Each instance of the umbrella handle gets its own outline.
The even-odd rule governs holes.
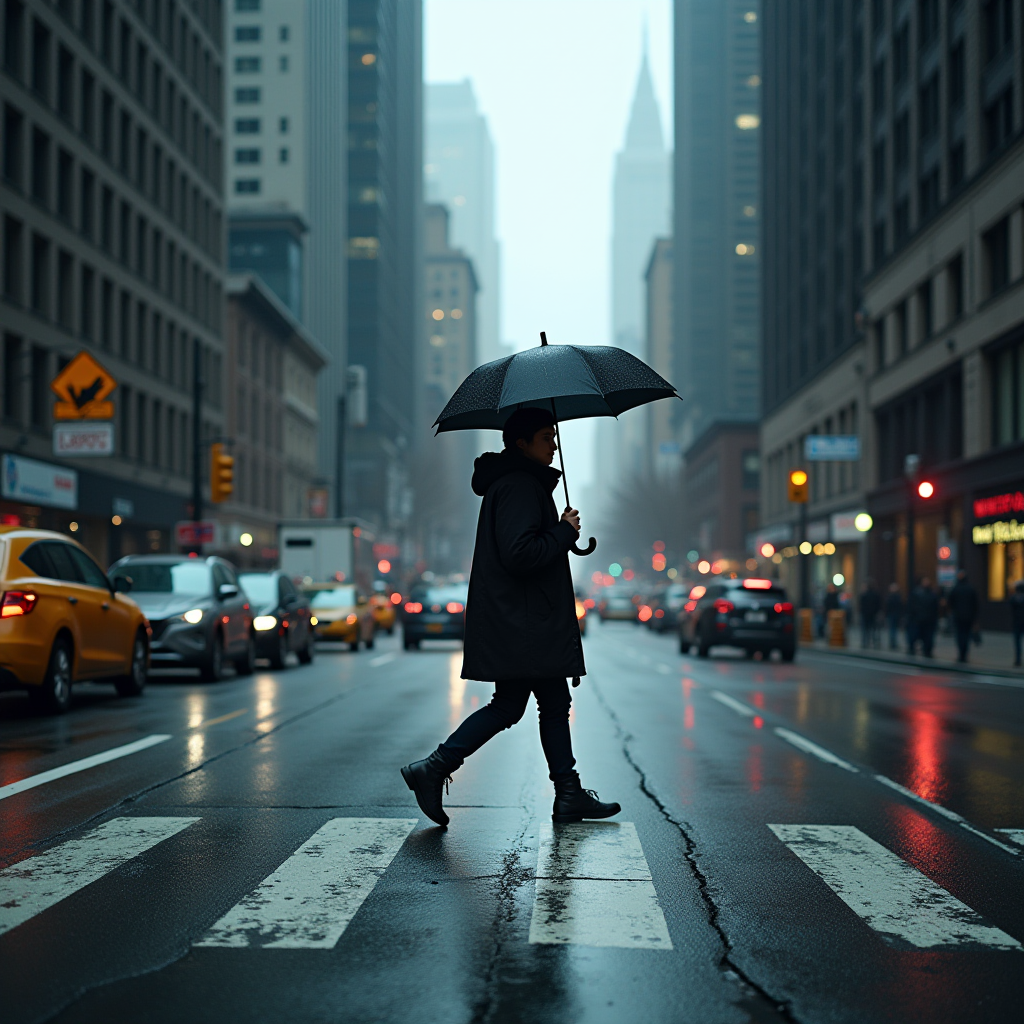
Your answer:
[[[593,553],[597,546],[596,538],[590,537],[587,547],[584,549],[579,548],[574,542],[570,549],[574,554],[581,556],[589,555]]]
[[[550,401],[556,436],[556,440],[561,468],[563,485],[567,509],[572,507],[569,497],[566,478],[556,411],[553,397]],[[591,536],[585,549],[579,548],[575,542],[571,545],[570,550],[578,556],[585,556],[591,554],[596,549],[597,543],[596,538]],[[541,332],[542,347],[547,345],[546,333]]]

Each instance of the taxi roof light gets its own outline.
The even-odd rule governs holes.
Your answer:
[[[743,587],[747,589],[768,590],[772,588],[772,581],[768,579],[750,578],[743,581]]]

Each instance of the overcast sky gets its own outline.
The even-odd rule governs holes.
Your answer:
[[[502,244],[502,338],[520,348],[539,343],[538,332],[545,329],[552,343],[609,344],[611,196],[614,156],[621,147],[641,59],[644,22],[649,25],[650,61],[667,140],[671,140],[671,0],[425,0],[425,77],[428,82],[472,81],[481,110],[487,116],[496,150],[498,236]],[[571,485],[585,485],[592,478],[590,425],[566,430],[567,473]]]

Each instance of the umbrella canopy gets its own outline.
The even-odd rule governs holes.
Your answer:
[[[676,389],[641,360],[622,349],[605,346],[549,345],[544,340],[542,345],[480,366],[465,379],[435,422],[438,432],[465,429],[501,429],[512,411],[522,406],[540,406],[551,410],[558,421],[603,416],[615,416],[634,407],[663,398],[678,397]]]

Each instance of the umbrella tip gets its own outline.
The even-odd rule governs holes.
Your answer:
[[[549,345],[546,337],[546,332],[540,332],[541,343],[541,347]]]

